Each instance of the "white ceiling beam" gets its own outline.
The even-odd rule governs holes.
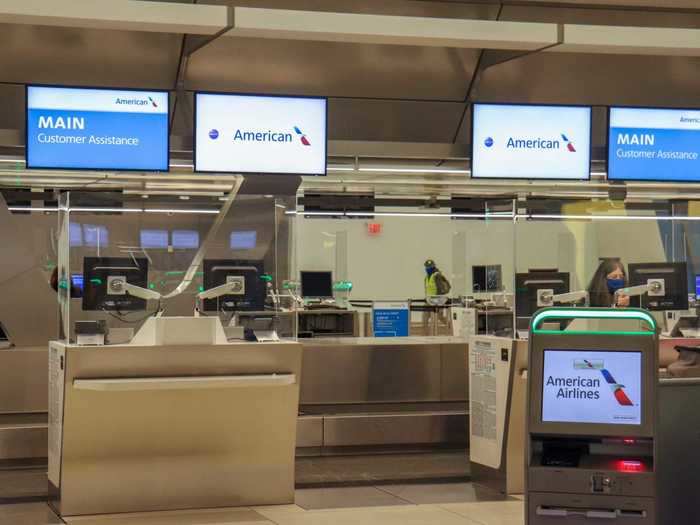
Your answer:
[[[662,28],[564,24],[563,29],[563,44],[549,49],[549,51],[554,52],[649,55],[680,56],[700,56],[700,29]]]
[[[226,6],[185,4],[181,3],[126,0],[3,0],[0,4],[0,23],[54,26],[89,29],[98,29],[213,35],[227,27],[229,10]]]
[[[526,50],[535,50],[557,43],[557,25],[552,23],[510,22],[483,20],[450,19],[302,11],[258,8],[234,7],[233,28],[224,35],[234,37],[249,37],[354,43],[471,48]]]

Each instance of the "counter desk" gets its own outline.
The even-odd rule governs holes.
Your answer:
[[[264,343],[224,342],[216,344],[131,344],[88,347],[52,342],[49,351],[50,386],[49,405],[49,501],[60,516],[290,503],[294,502],[294,457],[301,357],[301,346],[295,342]]]
[[[308,453],[332,450],[336,447],[445,446],[467,447],[467,343],[464,338],[446,337],[364,337],[318,338],[299,340],[303,347],[303,367],[300,398],[299,445]]]

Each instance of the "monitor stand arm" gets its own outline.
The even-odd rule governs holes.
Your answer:
[[[122,276],[110,276],[108,279],[108,295],[129,295],[146,300],[160,300],[162,296],[159,292],[137,286],[127,282],[126,278]]]
[[[245,280],[243,276],[230,277],[230,281],[221,285],[201,292],[197,294],[195,304],[194,317],[199,317],[202,310],[202,300],[215,299],[227,295],[245,295]]]
[[[665,283],[663,279],[649,279],[647,284],[624,288],[620,289],[615,292],[615,304],[617,304],[617,299],[622,295],[633,297],[641,296],[647,294],[651,297],[661,297],[665,296]]]
[[[576,303],[582,300],[584,301],[584,306],[589,307],[589,293],[587,290],[577,291],[560,294],[553,294],[551,290],[538,290],[538,306],[552,306],[556,303],[561,304],[571,304]]]

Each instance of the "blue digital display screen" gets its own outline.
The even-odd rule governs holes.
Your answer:
[[[141,248],[168,248],[168,230],[159,230],[145,229],[140,231],[140,244]]]
[[[26,127],[27,132],[26,159],[27,168],[100,169],[154,171],[169,171],[169,101],[168,92],[35,86],[27,86]]]
[[[83,245],[83,239],[82,228],[81,224],[71,222],[69,225],[69,243],[70,247],[79,247]]]
[[[696,298],[700,298],[700,275],[695,277]]]
[[[90,225],[86,224],[82,226],[84,246],[89,247],[107,247],[109,244],[109,234],[106,226],[99,225]]]
[[[608,180],[622,180],[692,182],[700,182],[700,110],[636,108],[610,107],[608,142]]]
[[[172,244],[173,248],[182,249],[197,249],[199,246],[199,232],[192,230],[172,230]]]
[[[71,279],[72,285],[82,291],[83,291],[84,285],[84,278],[83,274],[77,273],[75,273],[71,275]]]
[[[230,248],[233,250],[240,250],[255,249],[257,242],[257,231],[232,231],[230,237]]]

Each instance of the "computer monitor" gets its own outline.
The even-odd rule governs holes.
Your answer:
[[[527,273],[522,273],[516,274],[516,302],[515,300],[517,330],[527,330],[528,328],[530,319],[536,311],[544,307],[538,300],[541,296],[543,291],[547,291],[554,295],[566,293],[570,292],[570,277],[569,273],[550,270],[531,270]]]
[[[476,265],[472,267],[473,293],[492,292],[502,290],[502,269],[501,265]]]
[[[71,275],[71,285],[81,293],[83,292],[84,288],[84,277],[82,273],[75,273]]]
[[[83,288],[82,309],[86,311],[115,311],[119,312],[145,310],[147,301],[124,293],[114,294],[109,291],[109,281],[115,277],[125,277],[128,283],[144,288],[148,287],[148,260],[144,258],[116,257],[84,257],[83,262]]]
[[[203,287],[207,290],[227,283],[227,278],[243,276],[245,280],[245,295],[227,295],[214,299],[204,300],[203,311],[263,311],[265,306],[266,286],[262,279],[264,268],[263,261],[257,260],[204,259],[204,268]]]
[[[695,278],[695,287],[696,299],[700,299],[700,275],[696,275]]]
[[[688,295],[688,287],[687,264],[683,262],[674,263],[668,262],[661,263],[632,263],[628,264],[629,276],[629,287],[657,282],[662,285],[660,289],[642,295],[640,304],[642,308],[653,311],[676,310],[687,310],[689,306]]]
[[[301,292],[303,297],[315,299],[333,298],[332,272],[328,271],[301,271]]]

